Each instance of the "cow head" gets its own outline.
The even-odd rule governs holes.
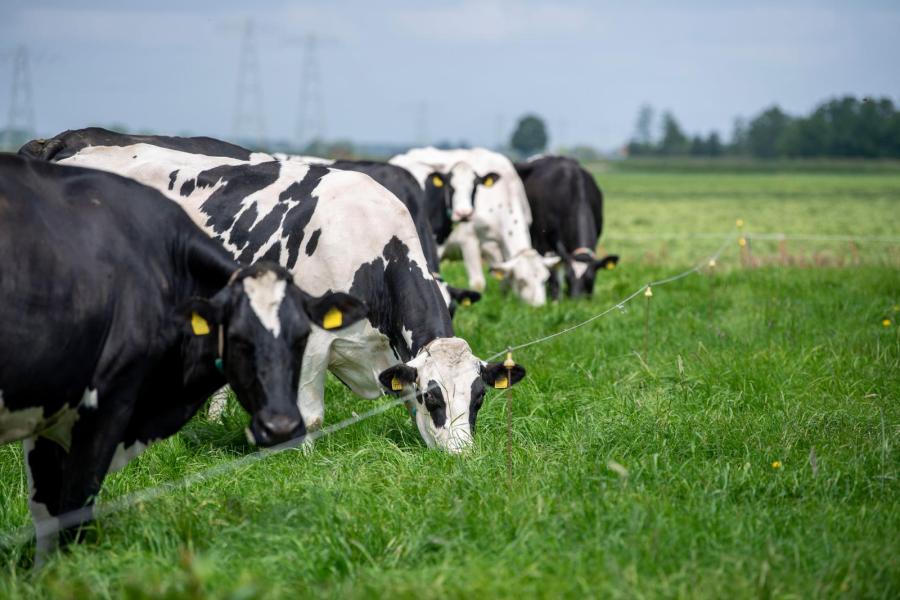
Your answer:
[[[451,167],[449,174],[453,189],[451,195],[451,216],[454,223],[468,221],[473,217],[475,210],[475,198],[480,187],[487,189],[491,188],[501,179],[499,174],[492,172],[480,175],[466,162],[460,161]]]
[[[472,445],[477,415],[483,403],[486,388],[493,387],[504,389],[520,381],[526,374],[525,369],[517,365],[509,371],[500,363],[486,363],[474,356],[466,342],[459,338],[438,338],[422,349],[416,357],[406,363],[388,368],[379,375],[379,380],[388,392],[397,395],[415,393],[415,420],[420,433],[427,445],[452,453],[459,453]]]
[[[554,267],[559,261],[559,257],[543,257],[534,248],[529,248],[510,259],[500,263],[496,263],[491,266],[491,271],[500,278],[508,280],[512,285],[516,294],[524,301],[531,306],[543,306],[547,300],[547,294],[546,285],[551,275],[550,268]]]
[[[580,248],[567,255],[565,261],[565,275],[568,292],[569,297],[592,296],[596,274],[598,270],[613,269],[619,260],[618,255],[610,255],[598,260],[592,250],[585,248]]]
[[[293,285],[290,273],[280,266],[263,263],[239,270],[225,288],[209,299],[194,299],[188,304],[192,336],[202,339],[206,361],[211,362],[215,360],[242,405],[252,417],[247,436],[252,442],[264,446],[274,445],[305,434],[305,427],[297,407],[297,393],[303,353],[313,325],[333,330],[344,328],[363,318],[367,311],[364,303],[344,293],[326,293],[319,297],[310,296]]]

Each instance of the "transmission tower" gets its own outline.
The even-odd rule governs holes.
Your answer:
[[[325,112],[321,72],[318,57],[318,36],[313,33],[307,33],[302,44],[304,48],[301,69],[299,108],[296,136],[296,141],[299,149],[316,140],[323,140],[325,135]]]
[[[238,68],[233,135],[236,141],[254,141],[259,147],[265,144],[266,132],[263,105],[260,68],[257,50],[254,24],[252,19],[247,19],[244,24]]]
[[[29,65],[29,57],[27,47],[23,45],[16,48],[13,57],[13,67],[12,84],[10,90],[10,101],[6,127],[0,140],[0,147],[12,148],[19,142],[32,138],[34,134],[34,112],[33,97]]]

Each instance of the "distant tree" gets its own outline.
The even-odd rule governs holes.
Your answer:
[[[715,157],[725,154],[766,158],[789,157],[833,157],[900,158],[900,110],[890,98],[873,99],[848,96],[824,101],[808,116],[792,117],[775,105],[763,111],[748,122],[741,118],[735,118],[730,143],[724,145],[717,132],[711,132],[707,137],[697,134],[687,137],[671,112],[663,113],[661,125],[662,139],[657,143],[650,142],[642,126],[648,122],[649,106],[641,107],[634,137],[626,146],[627,156],[653,155],[672,156],[686,155]]]
[[[522,156],[526,156],[543,151],[547,147],[548,139],[545,123],[539,116],[533,114],[529,114],[520,118],[510,140],[510,146]]]
[[[747,132],[747,143],[749,151],[753,156],[763,158],[772,158],[782,153],[786,133],[791,124],[791,117],[786,114],[776,105],[764,111],[750,122]]]
[[[652,154],[656,150],[653,143],[653,129],[655,117],[654,109],[648,104],[644,104],[639,108],[635,126],[635,130],[631,140],[626,145],[628,156],[636,156]]]
[[[794,120],[785,135],[781,150],[784,155],[799,157],[827,156],[832,157],[900,157],[900,115],[889,98],[877,100],[866,99],[858,100],[852,96],[827,101],[820,105],[808,116]]]
[[[736,117],[733,122],[732,133],[730,142],[727,148],[727,153],[734,155],[745,155],[747,152],[747,125],[745,120],[741,117]]]
[[[705,143],[707,156],[716,157],[721,156],[724,151],[723,145],[717,132],[714,131],[709,134]]]
[[[654,109],[648,104],[644,104],[639,109],[633,141],[637,143],[649,146],[653,143],[653,139],[652,132],[655,118]]]
[[[658,150],[659,154],[670,156],[674,156],[687,154],[689,147],[689,141],[672,113],[668,111],[663,114],[662,121],[662,139],[659,145]]]
[[[690,143],[689,154],[693,156],[707,156],[707,149],[705,140],[699,135],[694,135],[691,139]]]

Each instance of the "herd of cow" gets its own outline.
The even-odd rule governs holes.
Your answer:
[[[538,306],[559,297],[563,283],[571,295],[591,294],[596,271],[614,266],[618,257],[594,255],[602,225],[602,196],[592,177],[571,159],[545,155],[517,164],[490,150],[415,149],[381,163],[258,153],[216,139],[126,135],[91,127],[27,143],[17,154],[0,156],[0,444],[23,439],[31,513],[36,525],[92,504],[106,474],[121,467],[150,444],[177,433],[217,390],[228,384],[251,419],[247,432],[249,442],[266,447],[299,437],[322,426],[325,411],[324,382],[328,370],[357,395],[408,394],[407,407],[426,445],[455,453],[471,445],[486,387],[507,388],[525,377],[525,369],[481,361],[454,331],[451,319],[457,307],[478,301],[485,286],[482,259],[527,304]],[[453,288],[440,279],[440,257],[451,248],[460,250],[472,290]],[[54,538],[37,542],[40,552],[57,544]]]

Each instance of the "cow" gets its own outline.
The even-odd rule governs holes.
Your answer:
[[[428,267],[433,275],[438,281],[447,302],[452,318],[459,304],[470,305],[480,300],[481,294],[477,291],[458,288],[449,285],[441,278],[438,245],[428,214],[428,204],[426,194],[409,171],[401,167],[384,162],[367,160],[334,160],[312,156],[278,153],[274,155],[280,160],[284,160],[326,165],[334,169],[349,170],[364,173],[386,188],[405,204],[411,215],[416,227]]]
[[[597,270],[614,268],[619,258],[616,254],[598,258],[595,251],[603,228],[603,195],[592,175],[571,158],[551,155],[542,155],[514,165],[524,184],[533,217],[530,230],[534,246],[543,255],[554,254],[562,259],[567,292],[570,297],[592,296]],[[549,279],[549,294],[555,301],[560,297],[560,282],[556,276]]]
[[[242,268],[221,246],[210,239],[179,208],[156,191],[129,179],[97,170],[63,166],[0,153],[0,444],[23,439],[31,513],[37,530],[39,555],[56,545],[57,536],[41,536],[62,514],[91,505],[107,473],[119,469],[146,447],[179,431],[217,388],[229,383],[242,406],[253,416],[246,432],[253,443],[267,447],[306,434],[295,400],[303,352],[311,330],[320,327],[331,311],[341,311],[343,328],[365,317],[365,305],[342,292],[313,297],[293,285],[291,274],[278,265],[260,263]]]
[[[529,230],[531,215],[522,184],[511,162],[500,154],[483,149],[455,150],[441,150],[432,147],[412,150],[389,161],[421,175],[426,172],[443,173],[446,181],[443,187],[450,189],[449,217],[457,224],[453,232],[447,239],[447,245],[457,246],[461,249],[471,288],[478,290],[484,289],[485,282],[482,270],[482,254],[488,258],[492,270],[508,280],[519,297],[529,305],[540,306],[546,303],[546,284],[551,274],[549,268],[558,262],[558,258],[542,256],[532,247]]]
[[[183,208],[193,220],[242,262],[265,258],[283,265],[306,292],[342,291],[362,300],[369,306],[366,320],[339,332],[313,330],[305,349],[299,388],[299,408],[307,429],[320,428],[324,420],[324,380],[328,369],[357,395],[373,399],[385,392],[409,394],[408,407],[427,446],[458,453],[472,445],[475,419],[488,386],[511,386],[526,375],[520,365],[508,373],[500,363],[485,363],[475,356],[466,342],[454,334],[447,305],[426,262],[410,212],[396,197],[365,174],[273,158],[213,139],[126,135],[94,128],[65,132],[51,139],[30,141],[19,151],[45,159],[114,171],[154,187]]]

